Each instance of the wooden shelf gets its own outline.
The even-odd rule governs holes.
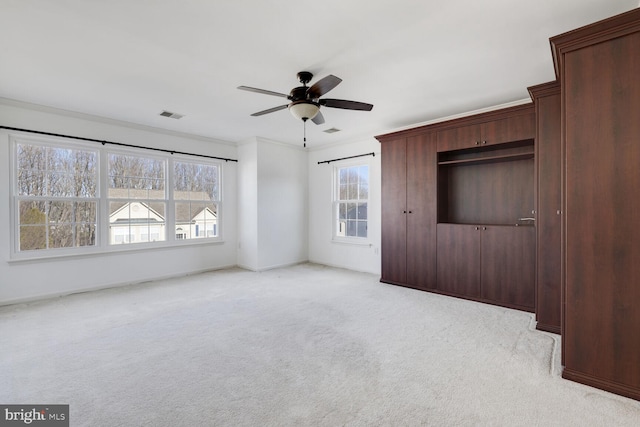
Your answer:
[[[453,160],[439,161],[437,165],[469,165],[476,164],[493,163],[507,161],[525,160],[534,158],[534,152],[526,153],[509,154],[486,157],[470,158],[461,159],[457,160]]]

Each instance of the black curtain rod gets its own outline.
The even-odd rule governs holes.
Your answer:
[[[361,157],[370,156],[376,157],[374,152],[370,152],[372,153],[369,153],[340,158],[329,160],[323,161],[319,161],[318,164],[328,163],[326,164],[328,164],[332,162],[349,159]]]
[[[31,133],[50,136],[60,137],[79,140],[101,143],[103,145],[107,144],[119,146],[149,150],[163,152],[171,154],[178,154],[198,157],[228,161],[237,162],[239,160],[234,159],[190,153],[172,150],[141,146],[104,140],[93,139],[89,138],[46,132],[27,129],[17,128],[0,125],[0,129],[4,129]]]

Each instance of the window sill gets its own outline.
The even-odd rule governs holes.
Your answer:
[[[331,242],[331,243],[344,245],[359,246],[366,246],[370,247],[374,245],[367,239],[364,239],[360,240],[360,239],[338,238],[334,237]]]
[[[208,240],[204,241],[200,240],[199,241],[173,242],[161,245],[137,244],[131,244],[118,245],[111,245],[105,248],[96,248],[85,251],[78,251],[58,253],[49,253],[41,255],[36,255],[28,252],[28,255],[16,254],[12,254],[7,263],[14,264],[37,262],[55,261],[69,259],[75,259],[95,257],[113,256],[129,254],[137,252],[145,252],[161,250],[171,250],[186,247],[209,245],[220,245],[226,242],[223,240]]]

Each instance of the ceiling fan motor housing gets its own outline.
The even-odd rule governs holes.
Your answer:
[[[305,86],[301,86],[299,87],[293,88],[290,93],[288,98],[293,101],[307,100],[307,89],[309,89]]]

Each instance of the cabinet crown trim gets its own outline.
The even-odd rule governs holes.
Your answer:
[[[483,123],[500,119],[523,115],[534,114],[534,106],[532,102],[519,105],[500,109],[483,113],[475,114],[463,117],[447,120],[440,122],[382,135],[374,136],[381,143],[388,141],[438,131],[444,129]]]
[[[562,55],[567,52],[636,32],[640,31],[640,7],[624,13],[608,18],[550,38],[551,47],[556,78],[560,80],[563,60]]]

